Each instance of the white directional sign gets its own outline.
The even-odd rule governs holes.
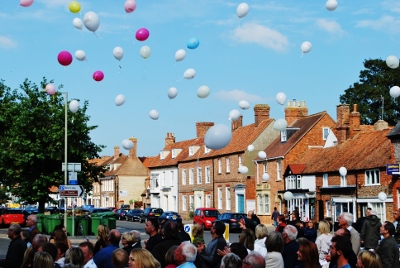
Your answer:
[[[60,185],[59,190],[60,197],[80,197],[82,196],[84,192],[84,187],[83,189],[82,185]]]

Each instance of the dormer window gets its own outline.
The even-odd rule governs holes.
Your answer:
[[[162,150],[160,153],[160,158],[162,161],[165,157],[164,153]]]
[[[287,140],[287,133],[286,129],[280,132],[281,142],[286,142]]]
[[[206,155],[208,153],[212,150],[210,149],[206,146],[204,146],[205,152]]]
[[[324,127],[323,130],[323,140],[327,140],[328,134],[329,136],[330,129],[328,127]]]
[[[176,157],[176,151],[174,148],[172,151],[172,155],[171,155],[173,159]]]
[[[193,156],[194,154],[194,149],[191,145],[191,147],[189,147],[189,156]]]

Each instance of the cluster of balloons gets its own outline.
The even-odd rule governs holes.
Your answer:
[[[337,8],[338,4],[336,0],[327,0],[326,5],[327,10],[332,11],[333,11]]]
[[[204,140],[205,145],[210,149],[215,150],[221,149],[227,146],[230,142],[232,138],[232,133],[230,127],[227,126],[222,124],[217,124],[208,129],[206,133]]]
[[[249,11],[249,7],[247,3],[240,3],[237,8],[237,14],[238,18],[242,18],[246,16],[247,15]]]

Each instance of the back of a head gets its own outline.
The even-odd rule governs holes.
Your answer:
[[[182,242],[182,246],[181,251],[182,255],[186,256],[186,261],[189,262],[194,262],[196,259],[197,253],[197,249],[193,244],[188,241]]]
[[[244,229],[241,233],[239,239],[239,243],[243,244],[246,248],[250,250],[254,250],[254,243],[255,241],[254,236],[254,232],[250,229]]]
[[[140,248],[133,248],[131,252],[129,258],[135,261],[135,267],[156,268],[160,268],[161,266],[160,264],[148,250]]]
[[[330,224],[325,220],[323,220],[319,222],[318,226],[318,230],[320,234],[326,234],[330,233]]]
[[[114,268],[123,268],[127,266],[129,258],[127,252],[123,249],[119,248],[115,250],[114,250],[112,254],[112,263],[114,266]]]
[[[233,242],[235,243],[231,243],[230,248],[230,252],[233,253],[234,253],[239,256],[242,260],[248,255],[248,251],[244,245],[237,242]]]
[[[241,268],[242,266],[242,259],[237,255],[233,253],[228,253],[222,258],[221,263],[221,268]]]
[[[358,259],[360,259],[362,264],[364,267],[373,268],[382,268],[382,264],[379,255],[374,252],[372,252],[367,250],[365,251],[361,251],[358,255]]]
[[[43,251],[41,252],[37,252],[34,257],[33,264],[33,268],[53,268],[54,264],[54,263],[53,259],[49,253]]]
[[[214,222],[214,226],[215,232],[218,236],[222,236],[224,234],[226,227],[225,228],[225,223],[222,222],[217,220],[217,221]]]
[[[265,261],[264,257],[260,254],[256,252],[252,251],[254,252],[250,252],[243,261],[242,266],[244,268],[265,268]]]
[[[346,222],[347,222],[349,226],[352,226],[353,222],[353,214],[352,214],[348,212],[345,212],[341,214],[341,215]]]
[[[56,261],[58,253],[58,249],[56,245],[52,243],[47,242],[42,245],[42,251],[49,253],[53,259],[53,261]]]
[[[274,231],[269,234],[268,238],[265,243],[268,252],[278,252],[282,253],[284,248],[284,240],[282,234],[279,232]]]
[[[160,227],[158,219],[154,218],[151,218],[147,220],[152,224],[155,229],[156,232],[157,230],[157,233]]]
[[[299,247],[299,252],[301,253],[302,259],[303,262],[311,267],[320,267],[319,260],[319,253],[316,244],[310,241],[305,238],[301,239],[298,239]]]
[[[287,225],[284,229],[283,232],[286,233],[290,241],[292,241],[296,239],[298,232],[298,231],[295,226],[291,225]]]
[[[173,221],[169,220],[164,224],[163,228],[163,232],[164,238],[169,239],[178,239],[179,235],[179,232],[177,223]]]
[[[84,262],[84,255],[82,250],[78,247],[73,247],[69,249],[68,249],[65,255],[65,264],[71,264],[81,266],[83,267],[85,263]]]
[[[21,232],[21,226],[18,224],[11,224],[9,227],[9,229],[13,231],[15,234],[15,235],[19,236]]]
[[[333,242],[331,243],[335,243],[336,251],[342,251],[343,256],[347,259],[349,259],[352,253],[354,255],[351,242],[349,238],[345,236],[334,236],[331,241]]]
[[[268,231],[267,227],[263,224],[258,224],[255,228],[255,235],[257,239],[261,239],[267,237],[268,235]]]
[[[45,235],[41,234],[37,234],[34,238],[32,242],[32,246],[34,251],[37,252],[37,251],[44,243],[48,242],[47,237]]]
[[[109,241],[112,245],[119,246],[120,240],[121,240],[121,236],[120,232],[116,229],[112,229],[109,234]]]

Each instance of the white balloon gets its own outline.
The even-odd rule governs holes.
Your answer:
[[[123,58],[124,54],[124,52],[122,48],[118,46],[114,48],[113,51],[113,55],[117,60],[121,60]]]
[[[124,149],[129,150],[133,148],[134,147],[134,143],[130,140],[128,139],[126,139],[122,141],[122,146]]]
[[[245,166],[240,166],[238,170],[241,174],[247,174],[248,172],[248,168]]]
[[[229,114],[229,118],[228,120],[234,121],[238,120],[241,115],[239,111],[235,109],[231,110]]]
[[[83,23],[81,19],[79,18],[75,18],[74,17],[73,22],[74,27],[80,30],[82,30],[83,26]]]
[[[249,11],[249,7],[247,3],[242,3],[238,5],[237,10],[237,15],[240,19],[241,18],[247,15]]]
[[[381,201],[385,201],[387,198],[387,194],[383,192],[380,192],[378,195],[378,199]]]
[[[210,92],[210,90],[208,86],[202,85],[204,86],[201,86],[198,88],[197,95],[199,98],[205,98],[209,96]]]
[[[346,176],[347,174],[347,169],[344,167],[340,167],[339,172],[341,176]]]
[[[172,88],[169,88],[168,92],[168,96],[170,99],[174,99],[177,95],[178,94],[178,90],[174,87],[170,87]]]
[[[292,200],[293,198],[293,193],[289,191],[288,191],[284,193],[284,199],[288,201]]]
[[[154,120],[157,120],[159,118],[159,114],[157,110],[151,110],[149,114],[150,118]]]
[[[270,179],[270,175],[268,173],[264,173],[262,176],[263,181],[268,182]]]
[[[391,68],[391,69],[395,69],[399,67],[399,60],[396,56],[392,55],[391,55],[386,58],[386,62],[387,66]]]
[[[396,98],[399,96],[400,96],[400,87],[398,86],[394,86],[390,88],[390,93],[391,97]]]
[[[274,122],[273,128],[278,131],[284,131],[287,127],[287,121],[284,119],[279,119]]]
[[[329,0],[326,2],[326,6],[327,10],[332,11],[333,11],[337,8],[338,4],[336,0]]]
[[[120,94],[116,96],[115,99],[115,104],[118,106],[120,106],[124,104],[126,99],[124,95]]]
[[[258,153],[258,157],[261,159],[266,159],[267,157],[266,153],[263,151],[259,151]]]
[[[149,58],[151,54],[151,50],[149,46],[142,46],[140,50],[140,55],[145,59]]]
[[[185,71],[183,76],[185,77],[183,78],[189,79],[193,79],[195,77],[196,73],[196,71],[194,69],[190,68]]]
[[[185,58],[186,54],[186,51],[184,49],[180,49],[176,51],[175,56],[175,60],[177,61],[181,61]]]
[[[254,151],[255,148],[253,144],[252,144],[248,146],[248,151],[250,152]]]
[[[98,15],[94,12],[92,11],[88,11],[84,16],[84,24],[86,28],[90,31],[95,32],[99,27],[99,19]]]
[[[307,53],[311,50],[312,46],[312,44],[308,41],[306,41],[301,44],[301,49],[302,53]]]
[[[239,107],[244,110],[248,109],[250,106],[249,102],[245,100],[241,100],[239,103]]]
[[[204,141],[205,145],[209,148],[213,150],[217,150],[223,148],[229,144],[232,138],[232,133],[230,127],[227,126],[222,124],[217,124],[208,129],[205,136]]]
[[[77,50],[75,53],[75,58],[80,61],[86,60],[86,55],[84,51],[82,50]]]
[[[69,104],[69,108],[72,113],[76,113],[79,109],[80,108],[80,104],[79,101],[75,100],[72,100]]]
[[[281,105],[284,105],[286,101],[286,94],[282,92],[278,92],[276,96],[276,98],[277,102]]]

